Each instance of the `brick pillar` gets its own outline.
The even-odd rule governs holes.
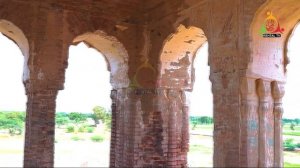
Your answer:
[[[168,95],[170,102],[169,106],[170,110],[168,122],[168,141],[167,164],[168,167],[175,167],[177,163],[178,155],[177,157],[178,149],[178,141],[177,143],[178,135],[176,125],[176,118],[177,114],[181,111],[178,103],[177,103],[176,99],[178,99],[178,95],[176,91],[172,90],[171,89],[168,93]]]
[[[27,94],[28,100],[27,99],[26,122],[25,142],[24,157],[24,167],[53,167],[54,163],[54,156],[55,122],[55,108],[56,104],[55,103],[57,92],[57,90],[45,90],[33,91],[27,90]]]
[[[111,136],[110,153],[110,165],[111,167],[115,167],[114,165],[115,161],[115,157],[117,156],[115,156],[116,152],[115,150],[116,144],[116,116],[117,118],[116,109],[117,111],[116,106],[117,106],[116,103],[117,90],[112,90],[111,93],[112,104],[111,107],[112,114],[111,129]]]
[[[188,94],[186,94],[186,91],[182,91],[182,97],[181,95],[183,105],[182,108],[182,132],[181,130],[182,135],[181,148],[181,152],[184,154],[180,155],[183,157],[181,159],[182,165],[188,165],[187,158],[187,154],[189,150],[189,138],[190,134],[189,133],[189,120],[190,104],[188,96]]]
[[[114,137],[111,149],[111,155],[110,166],[113,167],[186,167],[187,162],[186,157],[188,149],[188,116],[188,105],[185,100],[185,96],[184,91],[173,89],[134,89],[129,88],[125,89],[118,89],[116,93],[116,103],[114,124],[112,132]]]
[[[283,150],[282,131],[282,116],[283,112],[282,101],[282,97],[283,97],[285,92],[283,83],[273,82],[272,83],[272,94],[274,101],[274,145],[274,166],[277,167],[283,167]]]

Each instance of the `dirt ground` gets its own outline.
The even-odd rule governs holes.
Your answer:
[[[55,146],[55,167],[109,167],[109,147],[110,149],[109,133],[104,134],[105,140],[102,142],[94,142],[90,140],[91,136],[101,132],[103,133],[103,130],[97,132],[93,134],[87,133],[66,133],[61,130],[56,132],[57,136]],[[212,167],[213,158],[213,146],[212,131],[202,130],[190,131],[190,150],[188,154],[188,167]],[[10,136],[4,133],[0,133],[0,167],[23,167],[23,152],[24,140],[23,136]],[[291,163],[299,163],[300,153],[290,152],[285,152],[285,161]],[[83,140],[77,140],[79,141],[72,140],[72,137],[78,137]]]

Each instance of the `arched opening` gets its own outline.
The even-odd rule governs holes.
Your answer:
[[[60,166],[108,167],[109,163],[111,136],[111,123],[112,119],[111,104],[111,97],[110,99],[111,90],[113,90],[128,86],[127,69],[127,52],[120,42],[100,31],[92,33],[87,33],[76,38],[72,41],[78,46],[71,46],[69,50],[68,67],[66,74],[65,89],[59,93],[57,100],[56,119],[56,131],[55,135],[56,139],[55,150],[55,166]]]
[[[109,36],[104,32],[100,31],[96,31],[93,33],[87,33],[79,36],[75,38],[73,42],[76,43],[83,41],[87,44],[98,50],[104,55],[108,65],[108,69],[111,73],[110,77],[110,82],[113,88],[116,89],[124,87],[127,87],[129,84],[129,80],[127,72],[128,72],[128,55],[126,50],[122,43],[119,42],[115,37]]]
[[[259,8],[255,15],[251,24],[250,31],[251,42],[250,45],[251,52],[248,67],[246,74],[249,81],[254,80],[258,80],[262,83],[257,83],[250,87],[244,88],[246,104],[251,108],[245,111],[258,115],[253,119],[248,118],[248,126],[250,131],[248,141],[241,141],[248,143],[248,148],[244,150],[246,155],[249,159],[248,166],[260,164],[258,166],[265,167],[271,166],[278,167],[299,167],[298,161],[290,158],[297,158],[285,150],[291,146],[291,142],[285,141],[289,130],[286,126],[291,124],[290,116],[297,117],[296,113],[291,111],[293,106],[293,95],[297,90],[294,84],[298,82],[293,80],[299,77],[292,77],[293,73],[293,66],[297,65],[297,55],[294,54],[296,50],[292,48],[293,35],[291,37],[290,42],[286,45],[289,38],[295,25],[299,20],[300,4],[297,0],[292,0],[287,2],[279,1],[267,1]],[[276,38],[263,37],[262,32],[270,33],[267,27],[270,25],[275,25],[276,30],[280,37]],[[257,107],[263,107],[266,99],[273,108],[266,108],[255,111],[253,100],[258,102]],[[286,67],[291,58],[291,64],[296,64]],[[253,94],[253,91],[257,93],[257,95]],[[247,137],[246,133],[243,137]],[[254,124],[255,120],[258,123]]]
[[[0,57],[0,75],[1,79],[0,96],[0,154],[1,166],[6,167],[21,167],[23,164],[24,141],[26,108],[26,96],[24,86],[22,81],[23,67],[24,66],[24,72],[23,80],[29,77],[26,76],[27,72],[25,72],[27,68],[26,62],[25,65],[24,64],[28,58],[28,42],[22,31],[12,23],[5,20],[0,20],[0,50],[2,53]]]
[[[187,161],[188,166],[193,167],[203,167],[212,166],[213,140],[213,124],[211,83],[209,80],[208,53],[208,46],[206,37],[201,29],[194,27],[187,27],[180,25],[175,33],[169,36],[164,45],[160,59],[161,63],[161,68],[160,81],[161,87],[171,89],[182,89],[187,96],[187,100],[186,104],[190,110],[186,117],[189,118],[188,130],[184,130],[189,132],[189,149]]]
[[[213,101],[211,89],[211,83],[209,79],[210,72],[210,68],[208,65],[208,43],[206,42],[199,48],[196,54],[193,62],[193,66],[195,69],[195,80],[193,88],[190,99],[191,103],[190,116],[190,146],[188,162],[190,167],[212,167],[213,165],[213,110]],[[203,158],[200,161],[199,158]]]
[[[23,80],[24,82],[29,79],[30,72],[27,62],[28,64],[29,54],[29,44],[27,39],[21,29],[20,29],[12,23],[8,21],[4,20],[0,20],[0,32],[4,34],[6,36],[14,41],[17,45],[21,51],[24,57],[23,77]]]
[[[299,139],[300,131],[300,114],[297,110],[300,108],[299,103],[297,98],[300,93],[300,87],[299,89],[300,82],[299,78],[300,64],[300,59],[299,55],[300,51],[299,45],[300,41],[300,27],[298,23],[295,27],[287,43],[287,55],[289,59],[290,63],[287,67],[287,71],[286,75],[287,77],[287,81],[285,87],[285,95],[283,98],[283,104],[284,110],[282,123],[283,127],[284,161],[284,167],[299,167],[300,163],[299,159],[300,155],[297,151],[297,148],[300,148],[300,137]]]

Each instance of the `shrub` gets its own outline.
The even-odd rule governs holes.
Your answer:
[[[93,112],[94,112],[91,116],[91,118],[93,118],[97,124],[99,119],[100,120],[104,123],[106,124],[107,128],[111,129],[110,128],[111,118],[111,112],[107,111],[106,110],[106,109],[100,106],[97,106],[93,108]]]
[[[73,133],[75,129],[74,130],[74,126],[67,126],[66,130],[67,128],[67,131],[65,132],[69,133]]]
[[[296,147],[296,144],[294,144],[294,139],[287,139],[283,142],[284,146],[284,150],[289,151],[294,151]]]
[[[287,146],[283,149],[286,151],[295,151],[295,146]]]
[[[21,122],[25,122],[25,116],[26,116],[25,112],[6,112],[6,114],[5,114],[8,119],[10,119],[17,120]]]
[[[22,118],[26,116],[25,115],[21,115],[24,113],[14,112],[1,112],[0,115],[0,129],[8,129],[10,135],[21,135],[24,126],[24,122],[25,118]]]
[[[22,128],[18,126],[14,126],[10,128],[9,129],[9,133],[11,136],[16,135],[21,135],[22,133]]]
[[[94,132],[94,128],[92,127],[88,127],[86,128],[88,133],[93,133]]]
[[[104,138],[102,136],[98,135],[95,135],[91,137],[91,140],[94,142],[100,142],[104,141]]]
[[[110,132],[111,130],[111,126],[112,122],[111,124],[112,119],[111,121],[111,115],[106,121],[105,125],[107,130]]]
[[[295,130],[295,124],[293,123],[291,123],[290,128],[291,130]]]
[[[107,117],[107,112],[105,108],[100,106],[97,106],[93,108],[93,112],[94,112],[93,118],[94,118],[98,120],[102,120],[100,121],[105,122],[106,117],[107,119],[106,115]]]
[[[85,127],[84,126],[80,126],[78,129],[78,133],[79,132],[83,133],[85,131]]]
[[[57,126],[60,127],[60,126],[68,124],[70,121],[68,117],[60,117],[56,116],[55,121]]]
[[[293,144],[294,143],[294,139],[289,138],[289,139],[284,140],[284,146],[288,146]]]
[[[74,136],[70,138],[75,141],[83,140],[83,139],[77,136]]]
[[[87,115],[85,114],[75,112],[71,112],[68,116],[70,120],[73,120],[76,124],[86,121],[87,117]]]

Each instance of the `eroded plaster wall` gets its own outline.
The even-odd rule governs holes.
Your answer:
[[[159,167],[170,166],[168,167],[186,166],[187,162],[188,140],[189,136],[188,131],[188,104],[187,106],[184,92],[180,90],[154,89],[123,89],[113,91],[112,94],[114,104],[122,104],[119,106],[115,105],[114,112],[116,116],[113,121],[116,129],[113,133],[117,140],[114,145],[111,146],[115,152],[111,158],[111,166],[114,167],[130,166],[137,167],[144,167],[155,166]],[[123,157],[126,153],[127,157]]]
[[[243,153],[245,146],[250,142],[243,143],[243,128],[248,123],[242,120],[241,99],[241,91],[240,93],[241,82],[246,73],[246,71],[250,58],[250,49],[248,45],[251,38],[249,34],[250,25],[257,9],[265,2],[263,1],[222,1],[222,3],[219,1],[185,1],[184,9],[179,10],[171,14],[167,14],[159,19],[160,20],[152,25],[158,29],[162,29],[165,26],[171,23],[173,27],[177,27],[180,23],[187,27],[194,26],[203,30],[207,38],[209,49],[210,79],[212,83],[212,87],[214,107],[214,166],[236,166],[249,165],[245,160],[250,160],[250,155]],[[154,13],[153,17],[157,17]]]
[[[282,164],[280,151],[280,116],[282,112],[281,101],[284,91],[283,84],[285,59],[283,52],[287,34],[280,40],[274,42],[269,39],[261,39],[255,34],[257,27],[264,18],[265,10],[272,8],[277,13],[294,18],[294,11],[298,11],[297,0],[292,0],[286,3],[286,10],[281,9],[282,1],[276,1],[253,0],[249,1],[233,0],[163,0],[142,2],[138,1],[96,1],[88,0],[83,2],[62,0],[58,1],[10,0],[12,1],[0,1],[0,18],[11,22],[22,30],[29,43],[29,52],[27,65],[30,73],[25,83],[28,98],[27,107],[25,153],[24,166],[53,167],[55,99],[58,91],[63,89],[65,70],[68,64],[68,50],[70,45],[82,41],[97,49],[105,55],[111,73],[112,93],[112,119],[111,156],[110,165],[114,167],[126,165],[130,167],[153,166],[186,167],[187,163],[186,155],[188,150],[188,116],[189,106],[186,92],[192,89],[194,79],[192,63],[195,51],[207,40],[209,47],[210,78],[212,85],[214,108],[214,166],[276,166]],[[184,37],[175,44],[168,43],[180,29],[185,31],[202,30],[190,39]],[[296,21],[290,22],[286,18],[279,21],[287,28],[292,28]],[[200,38],[191,49],[187,59],[185,51],[195,38]],[[168,45],[176,52],[169,52]],[[171,73],[172,68],[177,70]],[[270,130],[275,130],[273,135]]]

